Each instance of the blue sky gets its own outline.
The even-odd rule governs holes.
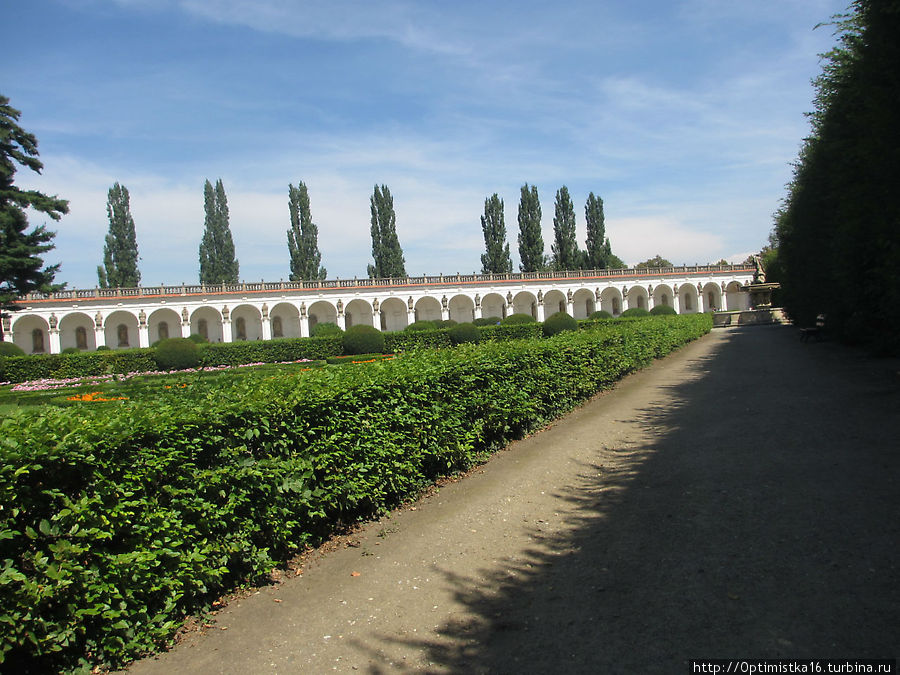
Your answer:
[[[410,275],[479,271],[484,246],[480,223],[485,198],[496,192],[504,199],[507,233],[516,266],[519,189],[525,182],[539,187],[546,249],[550,254],[555,193],[566,184],[576,206],[579,239],[584,246],[584,203],[590,191],[604,199],[607,230],[614,252],[630,265],[658,254],[680,265],[742,258],[764,246],[807,126],[819,56],[834,44],[831,27],[813,28],[846,8],[846,0],[663,0],[453,2],[256,0],[28,0],[4,8],[6,59],[0,89],[22,113],[20,124],[38,137],[44,174],[20,170],[16,183],[69,198],[71,212],[57,224],[56,248],[46,261],[63,263],[57,279],[75,287],[93,287],[107,227],[106,193],[116,180],[130,189],[144,284],[196,282],[203,223],[203,182],[224,180],[242,279],[287,279],[288,183],[306,182],[328,277],[364,276],[371,257],[369,200],[375,184],[387,184],[394,197],[398,233]]]

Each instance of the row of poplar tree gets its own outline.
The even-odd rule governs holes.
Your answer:
[[[606,235],[602,199],[590,193],[585,206],[587,233],[586,248],[582,250],[577,242],[575,210],[567,188],[563,186],[556,193],[552,255],[546,255],[541,229],[542,212],[537,187],[522,185],[518,214],[520,271],[595,269],[625,266],[612,252],[609,239]],[[139,258],[134,221],[130,211],[130,196],[127,188],[117,182],[108,191],[107,212],[110,228],[105,238],[102,264],[97,269],[99,286],[103,288],[134,287],[140,284]],[[239,267],[229,223],[229,212],[224,186],[220,178],[214,185],[207,180],[204,186],[205,226],[199,249],[199,280],[205,284],[236,283],[239,279]],[[286,235],[290,258],[290,281],[324,279],[326,275],[318,245],[318,228],[312,221],[308,189],[302,181],[296,186],[289,184],[289,210],[291,226]],[[396,217],[391,193],[386,185],[375,186],[370,202],[373,264],[369,264],[367,271],[370,278],[406,277],[405,261],[396,230]],[[495,193],[486,199],[481,220],[486,252],[481,256],[482,273],[509,273],[513,267],[506,230],[503,200]]]

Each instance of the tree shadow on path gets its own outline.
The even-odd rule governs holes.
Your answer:
[[[583,463],[578,483],[556,489],[563,522],[535,524],[530,533],[535,545],[471,578],[440,569],[464,613],[437,628],[438,640],[415,641],[381,638],[423,651],[435,672],[533,673],[544,672],[661,673],[688,672],[687,661],[694,658],[894,658],[900,650],[898,548],[900,521],[897,439],[900,383],[895,362],[872,361],[832,344],[801,345],[793,331],[779,327],[731,330],[710,355],[690,361],[693,378],[662,387],[658,401],[633,412],[645,431],[641,442],[630,447],[597,447],[596,460]]]

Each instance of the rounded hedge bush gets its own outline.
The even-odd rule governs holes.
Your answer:
[[[344,331],[336,324],[332,322],[321,322],[323,323],[318,323],[311,329],[310,333],[311,337],[324,337],[337,335],[341,335]]]
[[[408,325],[404,330],[411,331],[416,331],[435,330],[439,327],[435,321],[425,320],[421,320]]]
[[[62,354],[76,354],[80,353],[81,350],[76,347],[68,347],[59,352]]]
[[[97,351],[110,351],[111,349],[112,348],[107,345],[99,345],[96,350]]]
[[[493,317],[476,318],[472,323],[476,326],[489,326],[496,325],[502,322],[500,317],[491,316]]]
[[[649,312],[650,315],[658,316],[661,315],[675,315],[676,313],[674,307],[667,305],[655,305]]]
[[[9,356],[24,356],[25,354],[24,350],[20,347],[11,342],[4,341],[0,341],[0,357]]]
[[[578,323],[574,318],[565,312],[557,312],[546,319],[542,326],[542,330],[544,337],[549,337],[565,331],[573,331],[578,329]]]
[[[508,316],[501,321],[501,325],[516,325],[537,322],[530,314],[520,313],[515,313]]]
[[[448,319],[435,322],[438,328],[449,328],[455,325],[457,325],[457,321],[451,319]]]
[[[383,333],[372,326],[359,324],[351,327],[345,331],[342,337],[343,351],[344,355],[350,355],[383,353],[385,349],[385,339]]]
[[[163,370],[178,370],[197,367],[200,363],[200,353],[197,344],[188,338],[168,338],[159,342],[154,353],[154,358],[159,368]]]
[[[611,313],[605,310],[599,310],[590,314],[587,318],[591,320],[609,319],[613,318]]]
[[[480,332],[474,323],[461,323],[451,327],[448,333],[451,342],[455,345],[466,343],[477,343],[480,339]]]
[[[645,317],[650,315],[649,311],[643,308],[636,307],[625,310],[621,315],[623,317]]]
[[[196,344],[208,344],[209,340],[205,337],[199,334],[192,334],[187,338]]]

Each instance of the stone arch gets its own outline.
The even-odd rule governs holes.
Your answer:
[[[520,314],[528,314],[537,320],[537,299],[535,295],[528,291],[520,291],[513,297],[513,313]]]
[[[653,306],[667,306],[672,307],[673,305],[674,292],[670,286],[666,284],[659,284],[653,288]]]
[[[635,308],[649,309],[649,295],[646,288],[635,285],[628,289],[626,297],[628,309]]]
[[[72,312],[62,317],[59,323],[60,345],[61,350],[76,348],[80,350],[92,350],[96,349],[95,325],[90,316],[82,312]]]
[[[20,347],[26,354],[45,353],[50,353],[49,326],[47,321],[38,315],[21,315],[17,316],[13,313],[14,321],[12,325],[13,343]]]
[[[439,321],[442,319],[441,304],[439,300],[431,296],[423,296],[414,304],[415,312],[415,321]]]
[[[474,319],[474,301],[469,297],[462,294],[458,294],[449,299],[449,318],[458,323],[472,322]]]
[[[310,332],[318,323],[337,323],[337,311],[335,305],[323,300],[319,300],[310,305],[307,314],[308,325]]]
[[[105,318],[104,327],[105,343],[112,349],[124,349],[135,348],[140,345],[139,339],[138,320],[134,314],[125,310],[116,310]]]
[[[740,282],[736,281],[732,281],[726,285],[725,294],[725,303],[729,311],[749,309],[749,294],[743,291]]]
[[[482,318],[497,317],[501,319],[506,318],[506,301],[504,297],[498,293],[487,293],[482,299],[481,305],[482,307]]]
[[[683,314],[696,313],[700,311],[699,301],[697,287],[689,283],[680,286],[678,290],[679,298],[679,313]]]
[[[595,311],[595,297],[593,291],[583,288],[574,292],[573,296],[574,318],[579,319],[585,319]]]
[[[271,335],[273,339],[285,337],[292,338],[300,337],[300,316],[299,309],[293,304],[286,302],[275,304],[270,312],[270,319]]]
[[[561,311],[568,312],[567,300],[566,296],[562,291],[554,289],[545,293],[543,298],[544,314],[546,318],[553,314]]]
[[[363,325],[374,326],[373,307],[368,301],[360,298],[356,298],[347,303],[344,310],[345,318],[345,326],[348,328],[354,325]]]
[[[149,316],[147,320],[150,344],[152,345],[158,341],[168,338],[182,337],[181,328],[182,319],[179,314],[174,310],[170,308],[161,308],[152,312]]]
[[[212,342],[222,342],[223,338],[222,317],[218,310],[209,306],[197,308],[190,317],[190,334],[196,334],[201,336]]]
[[[713,282],[709,282],[702,286],[702,309],[707,312],[724,309],[723,297],[721,287],[717,284]]]
[[[232,327],[232,341],[249,341],[260,340],[262,337],[262,326],[261,313],[259,309],[252,305],[246,304],[235,306],[231,313]]]
[[[385,331],[399,331],[404,329],[408,324],[408,310],[406,302],[396,297],[389,297],[380,303],[379,318],[381,329]]]
[[[622,295],[618,288],[612,287],[606,287],[601,293],[601,309],[606,311],[614,316],[618,316],[623,310],[623,302]]]

